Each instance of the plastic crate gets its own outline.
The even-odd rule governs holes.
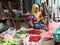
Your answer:
[[[60,28],[56,28],[53,34],[54,34],[54,38],[56,42],[60,42]]]
[[[29,40],[30,36],[28,37],[23,41],[24,45],[42,45],[43,39],[42,37],[38,42],[29,42]],[[37,36],[38,36],[38,35],[37,34]]]

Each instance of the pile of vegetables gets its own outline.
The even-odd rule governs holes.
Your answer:
[[[29,42],[37,42],[42,38],[39,36],[32,36],[29,38]]]
[[[0,43],[0,45],[14,45],[15,43],[13,39],[7,40],[8,39],[3,39]]]
[[[35,34],[39,35],[43,32],[39,30],[21,30],[16,33],[18,34]]]

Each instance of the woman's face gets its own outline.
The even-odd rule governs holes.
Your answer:
[[[39,8],[35,8],[35,12],[36,14],[39,10]]]

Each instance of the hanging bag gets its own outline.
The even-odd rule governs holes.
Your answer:
[[[52,20],[50,20],[48,26],[48,30],[56,30],[54,29],[58,26],[57,23]]]

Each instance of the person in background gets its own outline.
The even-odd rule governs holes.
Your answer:
[[[29,23],[31,26],[32,27],[35,29],[42,29],[43,28],[41,24],[41,23],[45,25],[47,25],[45,21],[44,22],[42,14],[43,13],[39,12],[39,6],[36,4],[35,3],[32,7],[32,12],[29,16]]]
[[[40,7],[41,7],[41,11],[44,18],[44,19],[47,23],[47,25],[49,20],[48,15],[49,15],[48,12],[48,8],[46,2],[45,2],[43,3],[42,3]]]

